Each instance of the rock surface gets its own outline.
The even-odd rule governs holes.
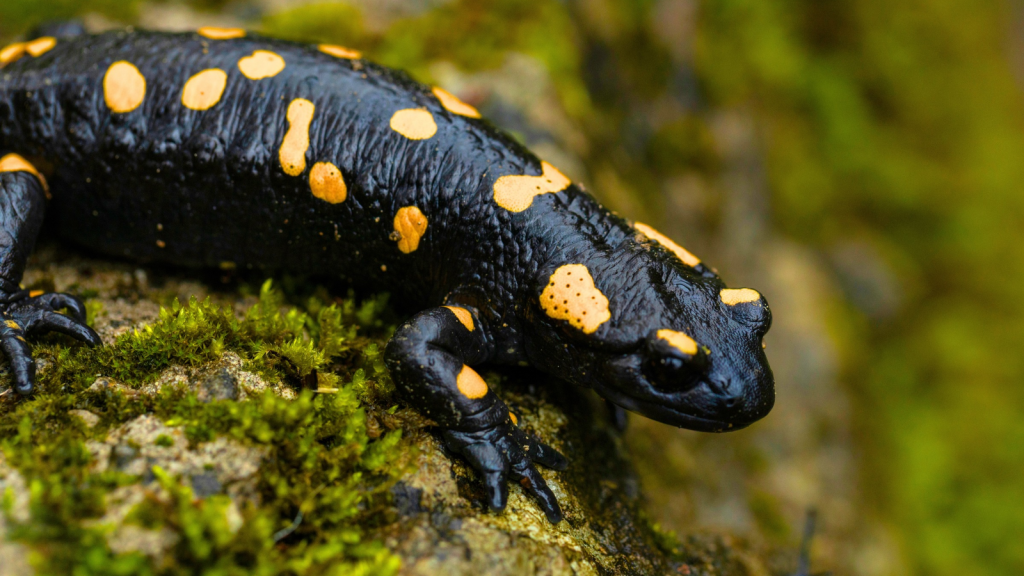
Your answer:
[[[565,510],[566,520],[554,527],[520,487],[512,484],[507,511],[497,515],[485,509],[482,484],[461,459],[445,451],[427,421],[404,417],[403,472],[392,486],[383,512],[365,530],[365,537],[381,543],[402,562],[399,573],[412,575],[539,574],[561,575],[728,574],[768,574],[779,553],[720,532],[686,536],[681,542],[657,529],[644,513],[640,486],[622,438],[605,417],[604,407],[596,397],[569,388],[526,368],[486,376],[520,417],[521,425],[568,456],[572,463],[566,472],[541,471]],[[93,437],[85,442],[92,474],[119,473],[129,480],[106,491],[99,516],[77,519],[84,526],[103,527],[108,550],[115,555],[139,554],[154,566],[169,565],[185,536],[175,525],[141,526],[136,518],[145,503],[169,506],[174,499],[158,476],[163,472],[190,489],[195,502],[226,495],[231,503],[222,510],[225,525],[237,532],[245,522],[247,507],[261,505],[266,449],[222,435],[204,442],[190,442],[184,426],[146,412],[100,433],[109,423],[94,411],[69,406],[68,412]],[[158,319],[159,305],[170,295],[193,290],[244,309],[247,299],[162,272],[137,270],[127,265],[86,259],[60,248],[45,245],[34,258],[26,283],[93,295],[90,306],[103,305],[94,323],[108,345],[119,335]],[[179,389],[201,403],[251,403],[265,389],[296,399],[295,383],[271,382],[248,370],[240,355],[230,352],[196,367],[172,366],[143,386],[128,386],[100,373],[85,392],[99,398],[154,399],[166,390]],[[29,514],[27,483],[18,470],[0,462],[0,486],[14,496],[7,518],[29,526],[38,521]],[[22,575],[31,548],[7,537],[0,553]],[[396,426],[388,412],[369,411],[366,427],[371,439]],[[5,410],[14,409],[22,399],[4,396]],[[159,278],[141,284],[138,278]]]

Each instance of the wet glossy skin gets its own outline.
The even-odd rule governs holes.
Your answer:
[[[766,415],[774,402],[773,379],[760,343],[771,322],[766,301],[753,290],[731,290],[696,257],[648,227],[612,214],[557,170],[481,119],[475,109],[443,91],[414,83],[400,73],[366,62],[342,47],[309,46],[262,38],[231,29],[176,35],[141,32],[62,36],[10,48],[0,76],[0,154],[14,153],[0,169],[0,301],[0,317],[20,327],[0,327],[0,343],[17,368],[19,392],[29,393],[32,383],[30,351],[21,336],[28,330],[60,329],[93,344],[99,340],[75,312],[81,304],[65,296],[27,297],[16,289],[44,213],[69,240],[116,256],[194,266],[230,265],[299,272],[334,273],[363,289],[390,291],[414,316],[399,328],[387,349],[388,364],[403,397],[438,423],[447,442],[483,474],[493,508],[504,508],[510,476],[536,496],[552,522],[562,518],[557,503],[531,463],[564,468],[563,457],[522,433],[513,414],[471,367],[482,363],[529,364],[580,386],[591,387],[617,405],[674,425],[715,432],[741,428]],[[52,313],[56,306],[71,307],[71,319]],[[53,198],[45,200],[44,177]]]

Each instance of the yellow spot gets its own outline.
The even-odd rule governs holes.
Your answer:
[[[32,57],[37,57],[47,52],[56,46],[57,40],[53,37],[41,37],[25,44],[25,49]]]
[[[30,173],[38,179],[43,188],[48,199],[50,196],[48,186],[45,178],[38,171],[34,166],[22,157],[16,154],[11,153],[0,158],[0,173],[7,172],[17,172],[22,171]]]
[[[327,162],[318,162],[312,167],[310,175],[310,186],[314,196],[330,203],[335,204],[343,202],[347,197],[347,187],[341,172],[334,164]]]
[[[595,285],[593,278],[584,264],[568,264],[559,267],[551,276],[540,297],[541,306],[550,318],[566,320],[587,334],[592,334],[605,322],[610,319],[609,301]]]
[[[287,109],[287,119],[289,123],[289,128],[282,143],[279,154],[279,158],[284,172],[292,176],[298,176],[305,170],[306,164],[305,155],[310,145],[309,134],[309,129],[315,110],[315,105],[308,100],[299,98],[292,100]]]
[[[404,109],[394,113],[390,121],[391,128],[403,136],[412,140],[421,140],[428,139],[435,135],[437,131],[437,126],[431,113],[425,109]]]
[[[161,248],[161,249],[166,247],[166,242],[163,241],[158,239],[155,243],[156,243],[157,247]]]
[[[465,364],[457,377],[457,386],[460,392],[466,397],[470,399],[478,399],[484,397],[488,391],[487,385],[478,373]]]
[[[509,412],[509,416],[511,420],[514,425],[518,425],[518,420],[515,414],[510,411]]]
[[[45,292],[42,290],[33,290],[29,292],[29,297],[34,298],[43,295]]]
[[[432,91],[444,108],[453,113],[456,114],[473,118],[480,118],[481,116],[477,109],[465,103],[455,96],[442,88],[434,87]]]
[[[18,59],[25,54],[26,46],[24,42],[19,42],[7,46],[0,50],[0,66],[4,66]]]
[[[194,75],[186,82],[182,94],[182,104],[189,109],[199,111],[208,110],[217,104],[221,99],[225,90],[227,81],[227,75],[225,71],[218,69],[207,69]]]
[[[666,341],[672,346],[684,354],[691,356],[697,354],[698,346],[694,339],[684,333],[668,329],[661,329],[656,332],[658,338]]]
[[[280,73],[286,66],[285,60],[279,55],[273,52],[264,50],[256,50],[252,55],[240,59],[238,63],[239,70],[249,79],[256,80],[273,77]]]
[[[126,61],[120,61],[113,63],[108,69],[103,80],[105,102],[114,113],[128,113],[141,106],[146,94],[146,80],[137,67]]]
[[[332,56],[345,59],[357,59],[362,57],[362,53],[359,51],[350,49],[336,45],[322,44],[317,47],[320,51]]]
[[[684,248],[680,246],[648,225],[639,222],[635,224],[635,228],[650,239],[660,244],[665,248],[675,254],[681,261],[689,266],[694,267],[699,264],[701,260]]]
[[[237,267],[236,263],[232,261],[221,261],[219,264],[219,268],[222,270],[228,271],[236,269]]]
[[[474,322],[471,313],[464,308],[455,306],[443,306],[453,312],[457,318],[465,327],[468,331],[472,332],[474,329]]]
[[[18,329],[22,328],[15,322],[10,320],[6,320],[8,321],[5,321],[6,326],[11,329]]]
[[[408,254],[418,249],[419,243],[428,226],[428,221],[418,207],[414,206],[408,206],[399,209],[396,214],[393,222],[394,230],[397,234],[398,240],[398,247],[401,252]]]
[[[503,208],[512,212],[522,212],[531,206],[535,196],[542,194],[559,192],[569,186],[571,182],[566,176],[547,162],[542,162],[542,168],[543,172],[541,176],[515,175],[508,175],[498,178],[493,187],[495,202]]]
[[[241,38],[245,36],[247,32],[243,29],[237,28],[213,27],[208,26],[197,29],[198,34],[207,38],[218,40]]]
[[[738,304],[758,301],[761,297],[760,293],[755,290],[746,288],[740,289],[725,289],[721,290],[720,295],[721,301],[730,306],[733,306]]]

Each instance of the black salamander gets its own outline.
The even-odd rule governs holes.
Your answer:
[[[445,442],[481,472],[492,509],[505,508],[508,478],[518,480],[538,501],[552,523],[562,518],[558,503],[533,463],[563,470],[566,458],[521,432],[516,418],[473,368],[483,363],[530,365],[579,386],[592,388],[613,404],[675,426],[715,432],[740,429],[768,414],[774,402],[774,381],[761,344],[772,319],[765,298],[750,288],[731,289],[694,255],[650,227],[614,215],[556,169],[480,118],[478,111],[444,90],[417,84],[402,73],[362,60],[358,52],[334,45],[312,46],[259,37],[238,29],[207,28],[184,34],[120,31],[90,36],[65,25],[58,33],[5,47],[0,54],[0,345],[12,365],[18,393],[31,393],[35,368],[25,335],[53,330],[96,346],[102,342],[85,323],[83,303],[66,294],[26,294],[18,285],[45,214],[68,240],[109,255],[190,266],[237,266],[338,275],[359,288],[390,292],[415,315],[399,327],[386,349],[386,360],[402,397],[440,425]]]

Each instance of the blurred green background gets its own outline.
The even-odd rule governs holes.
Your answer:
[[[720,529],[772,544],[795,545],[806,509],[818,508],[822,527],[813,554],[815,567],[843,574],[1024,574],[1024,326],[1024,45],[1024,4],[1009,1],[921,0],[373,0],[317,4],[284,0],[161,2],[130,0],[4,0],[0,5],[0,40],[14,40],[39,21],[79,16],[93,31],[133,24],[152,28],[191,29],[201,25],[241,25],[277,36],[341,43],[456,93],[626,216],[652,224],[716,266],[729,284],[759,287],[773,305],[776,323],[767,341],[780,392],[775,413],[752,429],[720,437],[681,432],[635,418],[626,439],[638,461],[653,518],[680,533]]]

